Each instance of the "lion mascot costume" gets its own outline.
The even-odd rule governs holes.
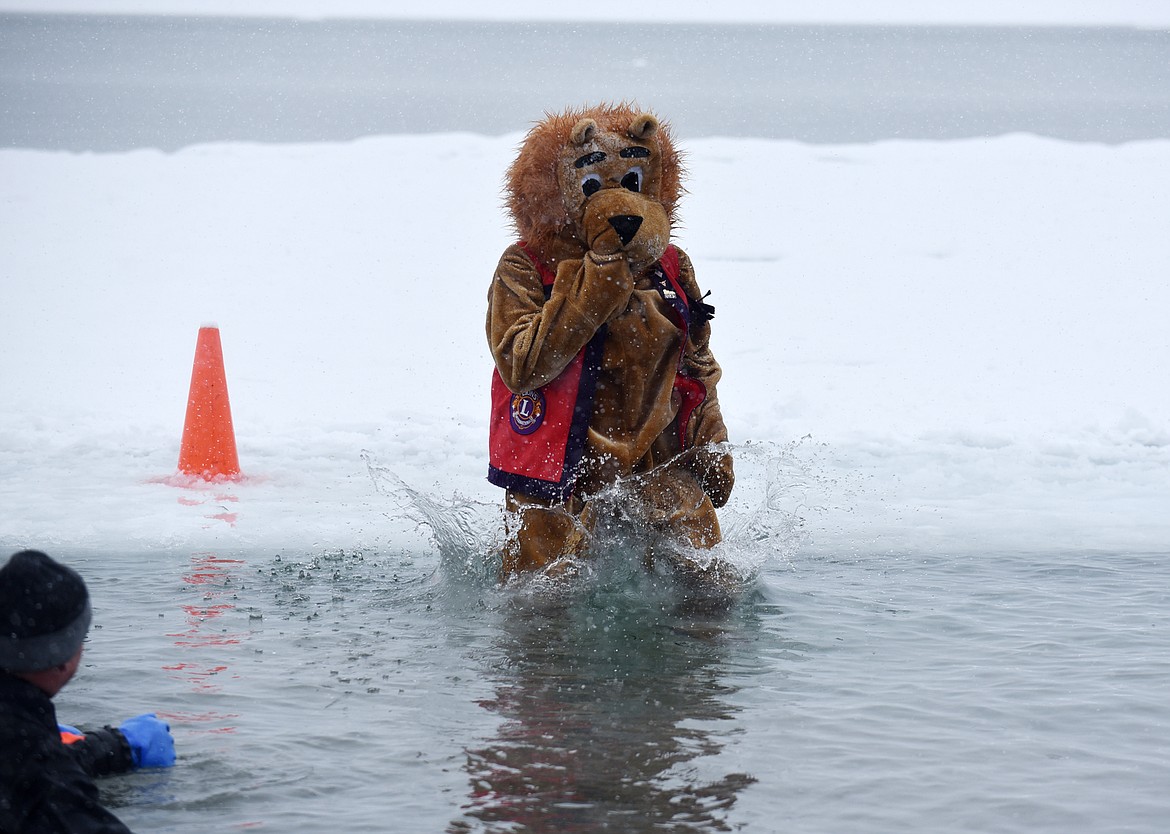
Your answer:
[[[503,552],[502,579],[567,564],[584,553],[595,530],[620,508],[667,541],[705,550],[722,539],[715,509],[727,502],[735,478],[716,390],[722,372],[708,346],[713,308],[704,302],[689,257],[670,242],[681,188],[681,163],[668,126],[649,113],[623,103],[549,115],[528,133],[506,177],[507,203],[520,241],[505,249],[489,289],[486,332],[494,363],[488,480],[507,490],[508,539]],[[676,547],[666,549],[674,565],[702,580],[703,569]],[[602,500],[603,491],[620,482],[620,500]]]

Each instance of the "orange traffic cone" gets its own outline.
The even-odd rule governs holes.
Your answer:
[[[219,331],[215,326],[204,326],[199,330],[178,465],[179,472],[209,480],[221,478],[234,480],[239,478],[240,472],[225,375]]]

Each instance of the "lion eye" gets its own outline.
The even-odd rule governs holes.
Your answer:
[[[581,180],[581,190],[587,198],[600,190],[602,186],[601,178],[596,174],[589,174]]]
[[[640,192],[642,187],[643,170],[639,167],[633,167],[622,177],[621,186],[633,192]]]

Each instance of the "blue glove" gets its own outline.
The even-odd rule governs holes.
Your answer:
[[[118,728],[125,737],[131,748],[134,767],[171,767],[175,762],[174,740],[170,733],[169,725],[157,718],[155,714],[149,713],[125,720]]]

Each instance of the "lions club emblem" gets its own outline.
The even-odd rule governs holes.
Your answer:
[[[513,430],[522,435],[527,435],[537,430],[543,421],[545,413],[545,400],[540,390],[523,393],[513,394],[510,407],[510,422]]]

